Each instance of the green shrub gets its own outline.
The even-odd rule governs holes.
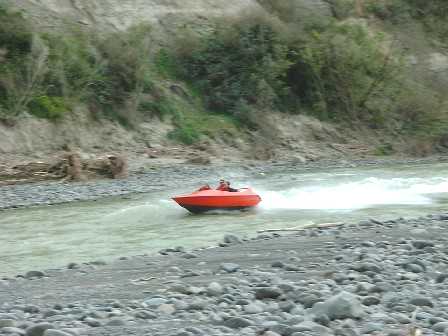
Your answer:
[[[179,141],[188,145],[194,144],[204,136],[212,137],[213,138],[222,135],[235,134],[237,130],[236,121],[232,118],[225,115],[212,113],[203,110],[200,98],[191,103],[171,96],[171,99],[166,98],[161,101],[160,105],[165,111],[165,113],[169,113],[172,119],[175,129],[169,133],[169,138]]]
[[[330,4],[334,17],[338,19],[345,19],[351,16],[354,16],[355,12],[355,0],[328,0],[329,5]]]
[[[158,74],[166,78],[176,78],[178,74],[177,64],[174,55],[164,48],[162,48],[155,54],[154,61],[155,67]]]
[[[391,155],[394,153],[394,149],[392,145],[393,144],[387,143],[377,147],[375,151],[375,155],[380,156],[386,156]]]
[[[401,93],[397,98],[397,101],[395,114],[400,122],[401,130],[405,135],[418,136],[428,138],[438,138],[448,133],[448,108],[442,98],[419,83],[404,83],[404,87]]]
[[[176,128],[167,135],[172,139],[183,143],[187,145],[191,145],[197,142],[201,138],[201,134],[196,127],[192,123],[177,119],[176,122]]]
[[[279,103],[278,97],[286,88],[282,79],[289,64],[286,57],[287,53],[287,48],[274,24],[264,17],[252,17],[247,19],[233,23],[230,27],[217,26],[212,34],[203,39],[201,47],[179,60],[181,64],[184,78],[192,83],[197,87],[204,97],[206,105],[210,110],[220,111],[239,117],[238,105],[242,102],[252,105],[259,105],[268,109]],[[265,91],[270,91],[270,100],[266,101]]]
[[[380,47],[382,40],[381,35],[373,36],[365,27],[355,24],[332,24],[319,31],[312,31],[310,39],[297,47],[291,58],[292,65],[289,70],[287,77],[291,92],[302,105],[313,112],[320,118],[336,120],[369,120],[371,116],[368,110],[369,104],[379,92],[390,89],[395,83],[395,77],[401,70],[400,66],[394,61],[393,55],[385,54]]]
[[[43,95],[45,96],[41,96],[35,97],[29,102],[28,107],[31,114],[37,117],[42,118],[53,120],[59,119],[67,112],[68,108],[63,98],[61,97],[52,97]]]
[[[102,69],[102,62],[94,46],[93,37],[84,32],[78,31],[71,31],[62,36],[46,34],[44,38],[49,47],[50,52],[49,57],[49,71],[46,77],[45,84],[49,93],[53,95],[76,97],[82,101],[88,101],[92,93],[92,85],[98,81],[103,79],[100,73]]]
[[[140,103],[139,107],[139,111],[144,113],[148,113],[153,116],[156,116],[163,120],[168,116],[172,116],[175,114],[176,110],[166,97],[161,97],[160,99],[151,101],[144,101]]]
[[[8,10],[4,5],[0,5],[0,48],[6,49],[6,56],[9,61],[14,60],[18,60],[28,54],[31,50],[33,33],[30,26],[24,18],[21,13]]]

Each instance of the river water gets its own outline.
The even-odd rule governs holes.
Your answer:
[[[389,167],[329,169],[300,172],[292,167],[273,169],[266,173],[227,172],[233,186],[252,186],[261,196],[263,200],[259,207],[253,211],[191,215],[170,200],[170,196],[191,191],[179,187],[175,190],[168,190],[122,198],[109,199],[96,202],[83,202],[0,212],[0,275],[11,275],[33,269],[44,269],[64,266],[70,262],[82,262],[98,260],[111,260],[121,256],[128,256],[155,252],[163,248],[182,246],[188,248],[216,245],[226,232],[241,235],[254,235],[257,230],[296,227],[315,223],[344,222],[348,223],[369,218],[383,220],[401,217],[408,218],[445,211],[448,205],[448,163],[438,163]],[[213,176],[208,182],[213,183],[222,176]]]

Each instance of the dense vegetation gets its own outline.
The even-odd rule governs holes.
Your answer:
[[[36,33],[21,15],[0,7],[0,119],[13,119],[25,112],[56,121],[82,105],[87,107],[94,119],[112,118],[131,128],[147,115],[171,118],[177,128],[170,136],[186,143],[195,143],[203,133],[232,132],[241,125],[256,129],[265,122],[264,114],[277,110],[286,113],[307,113],[321,119],[352,124],[358,123],[394,132],[436,138],[446,133],[446,102],[421,84],[417,84],[405,73],[402,59],[389,36],[371,31],[361,23],[344,19],[355,15],[355,0],[330,0],[334,18],[303,20],[293,1],[259,0],[260,4],[276,15],[254,14],[232,20],[218,21],[205,33],[179,32],[177,40],[170,45],[161,46],[154,43],[149,25],[134,27],[126,32],[102,36],[73,29],[63,35]],[[448,3],[443,0],[426,1],[422,0],[363,0],[365,14],[396,24],[408,20],[418,20],[442,43],[448,42],[448,27],[440,23],[448,18]]]

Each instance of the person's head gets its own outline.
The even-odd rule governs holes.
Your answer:
[[[230,182],[228,181],[226,181],[227,186],[230,186]]]
[[[224,179],[221,179],[219,182],[219,184],[225,184],[226,183]]]

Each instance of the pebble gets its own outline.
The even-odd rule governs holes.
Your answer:
[[[53,329],[49,329],[44,332],[43,336],[73,336],[72,334],[64,332],[64,331]]]
[[[346,292],[343,292],[331,297],[323,302],[319,302],[315,304],[312,308],[312,313],[318,316],[324,314],[332,320],[337,319],[355,318],[360,318],[364,313],[364,311],[361,304],[356,296],[350,293]]]
[[[218,296],[222,294],[223,292],[223,288],[219,283],[215,282],[212,282],[208,285],[207,290],[207,294],[211,296]]]
[[[232,273],[236,272],[240,269],[240,265],[233,263],[222,263],[220,266],[220,268],[228,273]]]
[[[255,297],[260,300],[267,299],[275,299],[279,297],[282,293],[280,289],[275,287],[262,287],[255,290]]]
[[[230,328],[234,329],[238,329],[250,326],[253,324],[250,320],[245,318],[239,317],[232,317],[224,321],[224,325]]]
[[[243,242],[238,236],[231,234],[226,234],[223,240],[225,244],[242,244]]]
[[[88,317],[84,319],[84,321],[88,326],[93,327],[99,327],[103,324],[98,320],[90,317]]]
[[[26,334],[25,330],[21,329],[22,328],[10,327],[3,327],[5,328],[1,328],[0,331],[1,334],[11,334],[24,335]]]
[[[167,300],[163,298],[157,297],[153,298],[151,298],[144,301],[143,304],[148,307],[152,308],[156,308],[163,304],[167,303]]]
[[[51,324],[43,322],[44,323],[39,323],[32,326],[26,329],[26,336],[43,336],[44,332],[48,329],[54,329],[54,326]]]
[[[13,319],[0,319],[0,329],[6,327],[14,327],[16,325],[16,321]]]

